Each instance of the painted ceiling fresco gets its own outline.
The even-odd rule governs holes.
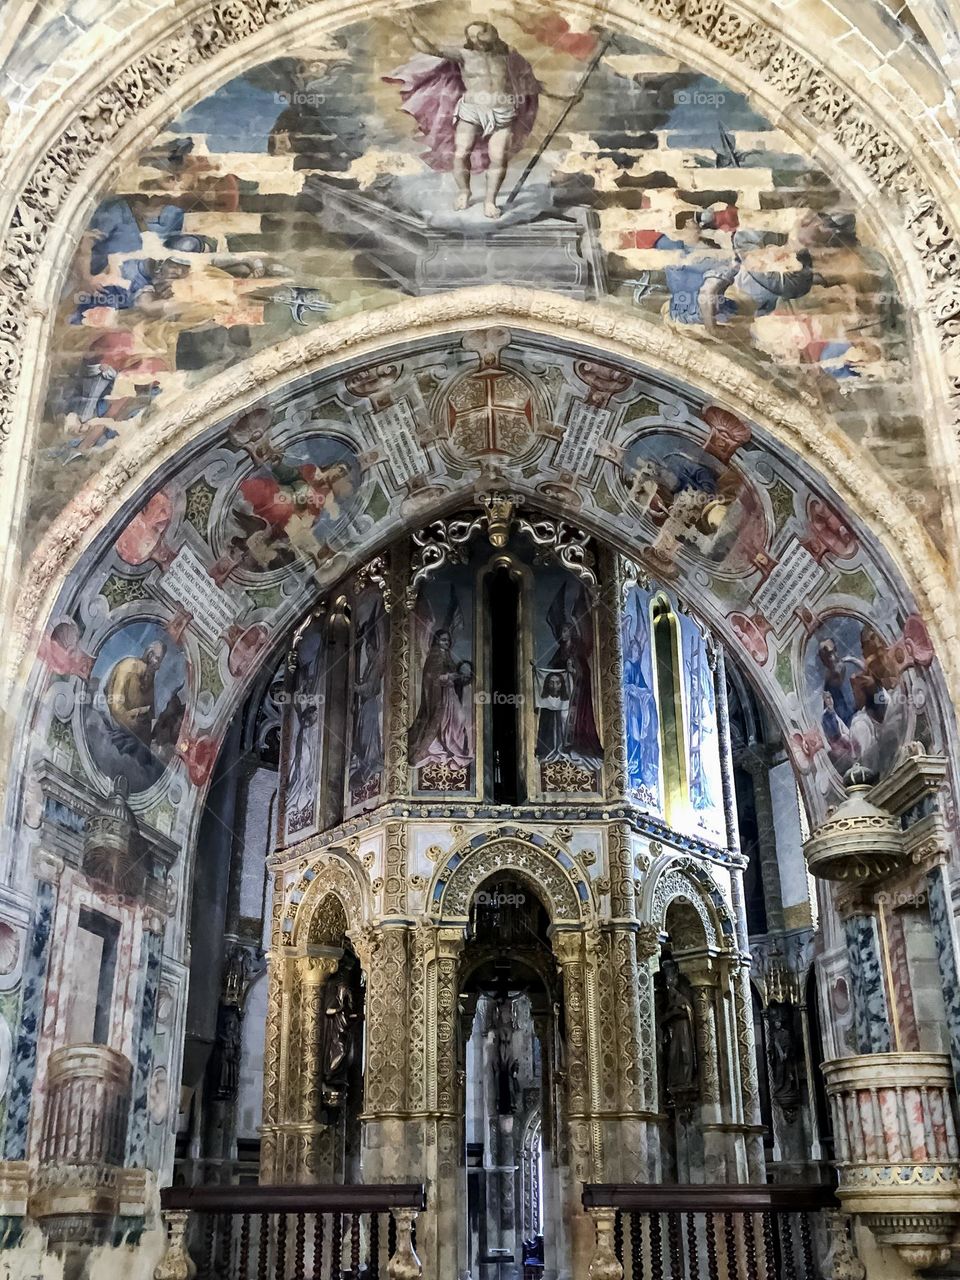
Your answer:
[[[870,538],[808,471],[746,421],[582,349],[559,351],[552,340],[494,327],[385,351],[376,363],[307,379],[214,429],[167,466],[100,538],[61,596],[40,649],[32,751],[64,796],[79,787],[103,795],[119,776],[139,819],[172,836],[205,786],[241,691],[317,595],[399,534],[492,489],[513,493],[517,509],[558,511],[633,555],[652,582],[674,592],[736,650],[759,694],[774,708],[815,817],[838,791],[841,773],[857,760],[882,773],[905,742],[918,738],[942,750],[945,719],[942,679],[927,633],[902,582]],[[628,610],[611,622],[622,627],[628,664],[628,712],[638,735],[649,718],[642,636]],[[652,765],[638,756],[629,767],[639,795]],[[41,821],[35,786],[23,812],[28,823]],[[684,663],[700,661],[688,644]]]
[[[130,440],[157,409],[263,347],[360,310],[460,286],[500,282],[546,289],[645,315],[726,349],[818,405],[868,448],[935,522],[935,499],[913,406],[904,323],[892,278],[849,198],[743,97],[635,40],[609,31],[575,30],[550,10],[493,4],[490,27],[467,7],[433,5],[395,21],[372,18],[236,77],[179,117],[138,156],[96,207],[78,248],[61,301],[40,454],[32,481],[34,537],[120,442]]]

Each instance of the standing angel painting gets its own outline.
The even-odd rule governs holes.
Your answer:
[[[661,812],[659,720],[653,678],[649,613],[649,593],[635,586],[630,590],[622,617],[623,687],[626,734],[628,785],[630,793],[641,804]]]
[[[354,669],[348,804],[352,806],[376,798],[382,789],[384,758],[383,729],[384,705],[384,685],[386,673],[388,634],[388,621],[379,589],[371,588],[361,595],[357,603],[354,630]]]
[[[417,772],[418,789],[430,791],[469,791],[475,759],[474,706],[472,688],[474,677],[472,630],[472,592],[459,592],[453,580],[429,584],[421,588],[413,618],[419,674],[416,684],[417,711],[408,731],[409,762]]]
[[[687,772],[690,806],[696,828],[709,838],[723,838],[725,831],[722,776],[714,683],[705,638],[696,624],[688,615],[680,615],[684,677],[686,692],[687,748],[688,757]]]
[[[282,796],[281,837],[286,844],[311,834],[317,829],[324,701],[323,686],[325,667],[325,628],[321,620],[313,619],[300,637],[296,652],[297,661],[288,689],[283,732],[280,769]]]

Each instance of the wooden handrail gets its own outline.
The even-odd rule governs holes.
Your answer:
[[[397,1207],[422,1210],[427,1206],[423,1184],[393,1184],[321,1185],[312,1184],[298,1185],[208,1185],[188,1187],[169,1187],[161,1190],[161,1207],[167,1210],[190,1210],[200,1213],[235,1214],[304,1213],[336,1212],[355,1214],[386,1212]]]
[[[796,1184],[667,1185],[657,1184],[593,1184],[584,1186],[582,1200],[586,1208],[612,1208],[635,1212],[734,1213],[774,1212],[783,1213],[839,1208],[839,1201],[832,1186],[824,1185]]]

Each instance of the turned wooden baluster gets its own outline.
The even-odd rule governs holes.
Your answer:
[[[258,1263],[258,1280],[267,1280],[270,1227],[271,1217],[265,1213],[259,1216]]]
[[[755,1214],[749,1213],[744,1215],[744,1232],[746,1252],[747,1274],[747,1280],[759,1280],[758,1262],[755,1233]]]
[[[370,1280],[379,1280],[380,1270],[380,1215],[376,1211],[371,1214],[368,1267]]]
[[[276,1280],[286,1280],[286,1250],[287,1216],[283,1211],[277,1214],[276,1248],[275,1271]]]
[[[783,1213],[780,1217],[781,1228],[783,1275],[786,1280],[797,1280],[794,1252],[793,1232],[789,1213]]]
[[[808,1213],[802,1213],[800,1217],[800,1227],[801,1245],[805,1272],[803,1280],[816,1280],[816,1274],[809,1217]]]
[[[719,1280],[719,1271],[715,1221],[713,1213],[706,1213],[706,1236],[708,1271],[709,1280]]]
[[[204,1244],[203,1265],[201,1273],[207,1280],[211,1280],[214,1274],[214,1259],[216,1224],[216,1218],[213,1213],[209,1213],[204,1216]]]
[[[764,1249],[765,1253],[765,1264],[767,1276],[772,1276],[776,1274],[776,1256],[773,1226],[773,1220],[771,1212],[765,1211],[762,1216]]]
[[[239,1272],[240,1280],[247,1280],[249,1266],[250,1246],[250,1214],[245,1212],[242,1216],[239,1245]]]
[[[668,1215],[668,1238],[670,1258],[671,1280],[683,1280],[683,1260],[680,1213],[672,1210]]]
[[[330,1269],[330,1280],[341,1280],[342,1274],[342,1214],[338,1211],[333,1213],[332,1221],[331,1256]]]
[[[322,1212],[317,1212],[314,1216],[315,1223],[314,1232],[313,1275],[313,1280],[322,1280],[324,1229],[324,1216]]]
[[[296,1218],[295,1252],[294,1273],[294,1280],[305,1280],[305,1215],[302,1211],[297,1213]]]
[[[732,1278],[738,1276],[735,1227],[734,1216],[730,1213],[724,1213],[724,1234],[726,1258],[728,1277]]]
[[[649,1216],[651,1243],[651,1254],[652,1280],[664,1280],[663,1265],[661,1220],[658,1212],[651,1212]]]
[[[355,1212],[352,1216],[351,1231],[351,1242],[350,1261],[351,1271],[354,1276],[359,1276],[360,1260],[360,1215]]]
[[[699,1280],[700,1275],[696,1223],[696,1216],[694,1212],[688,1212],[686,1216],[686,1228],[688,1256],[689,1280]]]
[[[634,1210],[630,1215],[631,1276],[631,1280],[643,1280],[642,1235],[642,1215]]]
[[[615,1213],[614,1228],[614,1250],[617,1261],[622,1267],[624,1258],[624,1233],[623,1216],[619,1210]]]

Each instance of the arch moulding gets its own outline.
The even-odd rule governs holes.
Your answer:
[[[262,352],[239,366],[226,370],[146,424],[141,433],[114,456],[54,522],[32,558],[18,594],[8,650],[7,688],[12,691],[18,678],[25,683],[32,642],[53,608],[60,586],[124,504],[135,498],[154,471],[211,426],[251,408],[258,400],[349,361],[375,360],[391,346],[474,328],[502,325],[596,349],[598,356],[628,360],[751,421],[815,470],[893,557],[925,615],[949,681],[953,676],[950,645],[958,630],[957,607],[948,584],[947,567],[913,511],[873,463],[833,422],[814,412],[812,401],[783,393],[729,357],[640,316],[627,316],[549,293],[499,286],[484,286],[400,302],[391,307],[352,316]]]
[[[472,896],[487,878],[502,871],[515,872],[543,897],[552,924],[581,924],[592,912],[593,905],[588,884],[571,858],[539,834],[529,834],[516,829],[505,828],[474,837],[449,852],[435,873],[429,892],[432,914],[443,920],[464,920],[468,918]]]
[[[804,141],[844,187],[853,188],[880,232],[881,249],[891,255],[906,300],[926,305],[932,319],[915,318],[918,359],[931,412],[926,414],[932,465],[952,476],[960,402],[960,291],[954,282],[960,251],[956,235],[957,188],[919,125],[911,131],[904,116],[884,118],[854,71],[841,83],[813,52],[798,47],[750,8],[720,0],[642,0],[642,4],[580,2],[564,6],[576,18],[599,20],[665,48],[728,82],[770,112],[782,127]],[[142,38],[141,49],[131,63],[115,58],[89,98],[47,144],[22,184],[8,183],[15,196],[0,260],[0,450],[20,461],[6,463],[10,483],[4,522],[12,556],[25,486],[14,472],[30,463],[31,427],[38,409],[53,302],[82,220],[109,172],[164,123],[173,110],[265,56],[271,43],[296,30],[298,37],[334,29],[362,16],[394,10],[385,0],[368,5],[317,0],[221,0]],[[949,533],[958,504],[957,483],[951,480],[945,515]]]

